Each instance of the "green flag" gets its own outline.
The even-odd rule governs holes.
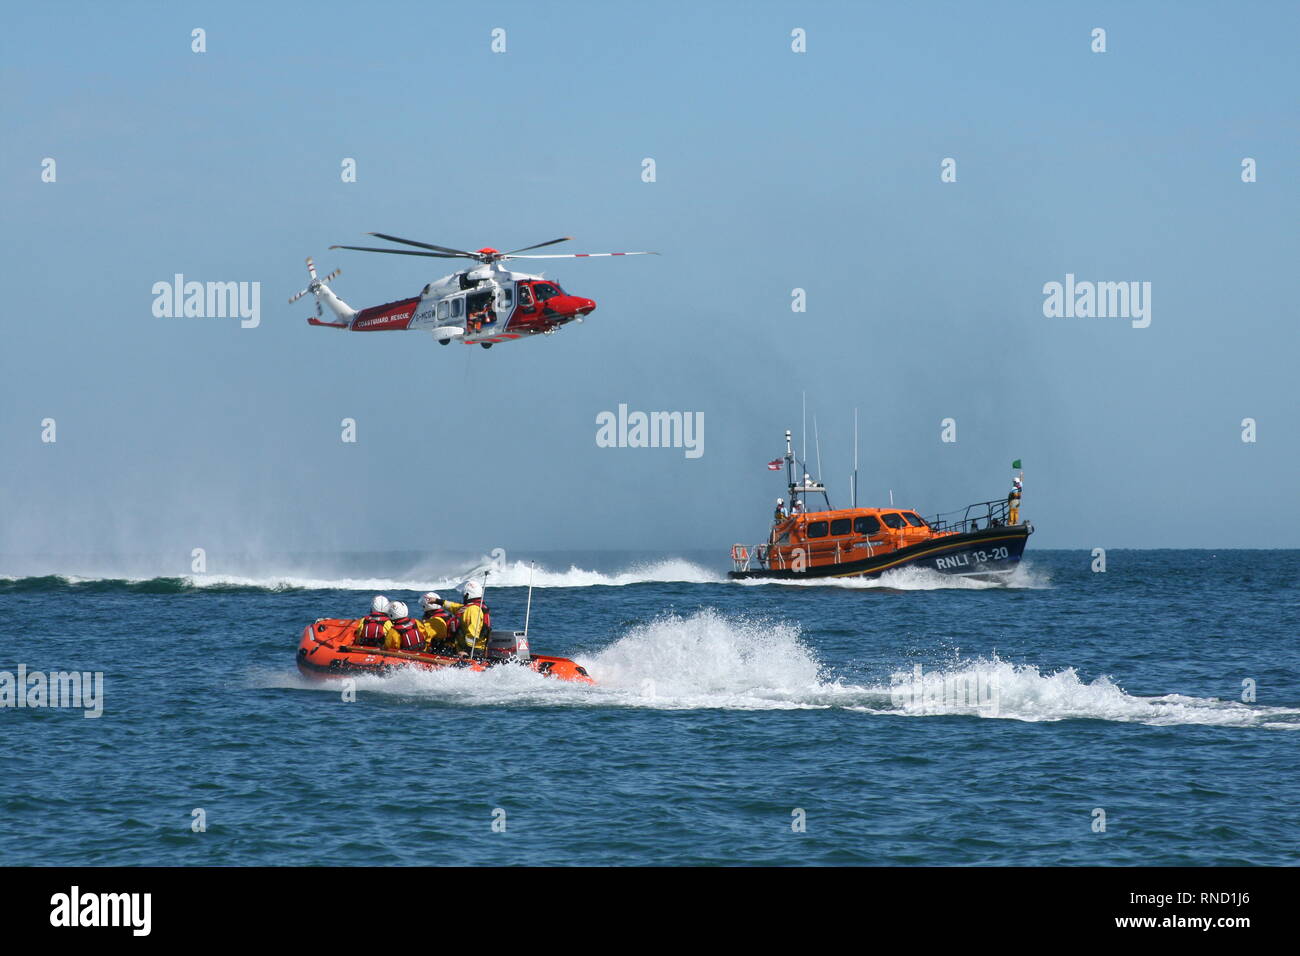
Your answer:
[[[1017,459],[1012,462],[1011,469],[1018,469],[1022,468],[1022,463],[1020,459]]]

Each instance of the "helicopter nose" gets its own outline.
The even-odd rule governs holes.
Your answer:
[[[566,296],[559,311],[577,318],[590,314],[596,307],[594,300],[576,296]]]

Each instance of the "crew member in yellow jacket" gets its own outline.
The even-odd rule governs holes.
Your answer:
[[[443,601],[442,607],[455,615],[458,625],[455,641],[457,649],[460,653],[475,657],[482,657],[486,654],[488,636],[490,632],[490,612],[483,604],[483,585],[476,581],[470,581],[465,584],[463,605],[453,602]]]
[[[453,642],[453,633],[455,626],[455,619],[450,610],[446,608],[444,600],[435,592],[428,592],[421,597],[421,605],[424,613],[422,622],[425,627],[427,635],[426,650],[439,653],[455,653],[456,649]]]
[[[391,626],[385,637],[385,649],[409,652],[419,652],[425,650],[431,630],[425,622],[410,617],[406,603],[400,602],[391,602],[389,613]]]

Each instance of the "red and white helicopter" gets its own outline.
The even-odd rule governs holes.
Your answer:
[[[424,243],[378,233],[369,233],[380,239],[429,251],[335,245],[329,248],[436,258],[473,260],[478,264],[427,284],[418,296],[359,310],[353,309],[335,295],[327,284],[341,273],[341,268],[320,279],[311,258],[306,259],[311,283],[288,300],[291,304],[311,293],[316,297],[317,317],[307,319],[310,325],[361,331],[429,330],[443,346],[458,338],[463,344],[479,344],[486,349],[497,343],[552,332],[572,321],[580,322],[597,307],[593,300],[566,293],[555,280],[508,270],[505,260],[577,258],[658,254],[646,252],[523,255],[519,254],[568,241],[573,237],[563,237],[504,253],[492,248],[469,251]],[[323,321],[322,303],[328,307],[337,321]]]

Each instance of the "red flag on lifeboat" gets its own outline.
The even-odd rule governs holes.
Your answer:
[[[783,463],[783,459],[778,458],[768,463],[768,470],[775,471],[779,471]]]

